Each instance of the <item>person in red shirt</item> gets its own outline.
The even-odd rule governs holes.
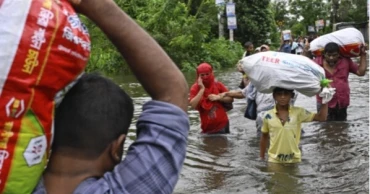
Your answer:
[[[360,63],[359,65],[355,63],[349,58],[341,56],[339,50],[339,45],[333,42],[332,42],[325,45],[323,56],[317,56],[314,60],[317,64],[324,68],[326,78],[332,80],[331,87],[336,88],[336,92],[332,99],[328,104],[329,108],[327,121],[345,121],[347,117],[347,108],[350,103],[350,90],[348,78],[350,72],[359,76],[364,76],[367,68],[366,61],[366,54],[365,47],[361,48],[360,58]],[[321,104],[321,98],[317,96],[317,108],[319,111]]]
[[[192,86],[190,90],[190,106],[194,109],[198,110],[200,115],[202,133],[210,134],[221,133],[229,133],[229,120],[226,112],[232,108],[233,98],[229,97],[222,97],[220,94],[229,90],[222,83],[215,80],[212,67],[207,63],[201,63],[197,68],[197,80]]]

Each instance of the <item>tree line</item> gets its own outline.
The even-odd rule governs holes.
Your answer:
[[[307,33],[307,26],[314,25],[315,20],[322,19],[333,22],[348,21],[367,21],[366,8],[366,0],[329,0],[325,2],[318,0],[273,0],[235,0],[238,29],[234,33],[234,42],[229,41],[227,26],[226,22],[223,23],[225,37],[219,37],[217,14],[220,8],[215,5],[215,0],[116,0],[117,4],[151,35],[160,44],[182,71],[194,71],[197,65],[202,62],[208,62],[216,69],[234,66],[241,57],[244,51],[242,45],[249,40],[256,45],[269,44],[273,48],[279,47],[280,30],[291,29],[294,35],[303,35]],[[87,19],[80,16],[89,29],[92,45],[92,52],[86,71],[98,71],[109,73],[128,72],[128,68],[123,59],[101,31]],[[319,33],[332,32],[330,26],[325,26]]]

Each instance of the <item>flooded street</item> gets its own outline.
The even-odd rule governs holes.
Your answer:
[[[297,165],[272,165],[259,160],[259,139],[257,139],[255,122],[243,117],[246,104],[244,99],[234,101],[234,109],[228,112],[231,133],[227,135],[206,136],[200,135],[199,112],[189,109],[188,113],[191,121],[191,127],[188,142],[187,154],[180,178],[174,192],[178,194],[219,193],[219,194],[234,193],[252,194],[259,193],[295,193],[299,194],[324,193],[369,193],[369,77],[367,73],[364,77],[350,76],[351,98],[351,104],[348,110],[347,122],[308,123],[303,125],[304,134],[302,134],[301,146],[302,152],[302,162]],[[136,138],[135,127],[137,117],[141,112],[142,105],[150,99],[133,76],[121,76],[113,79],[133,97],[135,105],[135,117],[126,141],[125,150]],[[216,78],[222,82],[230,89],[236,89],[242,76],[234,69],[217,72]],[[316,101],[314,96],[310,98],[299,94],[295,105],[303,107],[316,113]],[[195,79],[194,75],[186,75],[190,87]]]

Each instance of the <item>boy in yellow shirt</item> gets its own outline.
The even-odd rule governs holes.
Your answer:
[[[323,104],[317,114],[309,112],[303,108],[299,107],[290,106],[289,103],[294,94],[293,90],[291,90],[280,88],[275,88],[273,91],[273,97],[277,103],[274,108],[266,113],[263,120],[262,133],[260,144],[260,156],[263,161],[264,159],[268,139],[270,138],[270,145],[268,151],[268,162],[277,163],[296,163],[301,162],[301,152],[298,146],[300,142],[301,132],[301,123],[315,121],[326,121],[328,109],[327,104]]]

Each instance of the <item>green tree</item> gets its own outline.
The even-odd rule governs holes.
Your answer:
[[[323,19],[324,21],[330,20],[330,25],[341,22],[362,22],[367,21],[367,17],[366,13],[367,9],[366,4],[366,0],[329,0],[325,2],[320,0],[310,0],[312,1],[304,0],[289,0],[290,13],[298,20],[300,20],[299,23],[304,26],[306,31],[309,25],[314,26],[316,20]],[[325,21],[325,27],[320,31],[320,34],[332,32],[332,27],[327,25]],[[296,24],[292,24],[291,25],[292,28],[295,25],[295,28],[302,28]]]
[[[289,28],[289,22],[290,18],[288,16],[289,12],[287,8],[288,8],[288,2],[284,0],[276,0],[271,3],[271,8],[273,13],[274,19],[274,20],[279,28],[282,29]]]
[[[289,3],[290,8],[290,12],[297,20],[301,20],[298,22],[303,25],[305,30],[304,33],[306,35],[308,26],[315,26],[315,21],[317,20],[321,20],[321,19],[325,21],[330,18],[330,4],[324,2],[320,0],[313,0],[309,1],[305,0],[290,0]]]
[[[235,0],[236,6],[236,11],[238,28],[235,32],[235,39],[240,42],[243,43],[247,41],[250,41],[257,45],[265,44],[270,37],[272,31],[276,31],[276,26],[274,20],[272,11],[270,5],[270,0],[258,0],[260,1],[252,0]]]
[[[178,66],[185,71],[193,71],[198,64],[205,61],[211,63],[216,68],[226,67],[234,65],[240,57],[242,53],[242,48],[240,44],[236,42],[230,42],[222,39],[218,39],[213,36],[211,32],[212,26],[217,25],[217,9],[213,0],[153,0],[149,1],[143,0],[117,0],[116,3],[132,17],[136,20],[138,24],[148,31],[164,49]],[[110,73],[114,73],[119,71],[128,69],[124,61],[112,45],[97,27],[86,19],[83,19],[89,28],[92,40],[92,56],[89,62],[88,71],[98,70]]]
[[[367,16],[366,11],[367,13],[367,1],[365,0],[341,0],[339,3],[337,14],[337,22],[366,22],[367,20]]]

